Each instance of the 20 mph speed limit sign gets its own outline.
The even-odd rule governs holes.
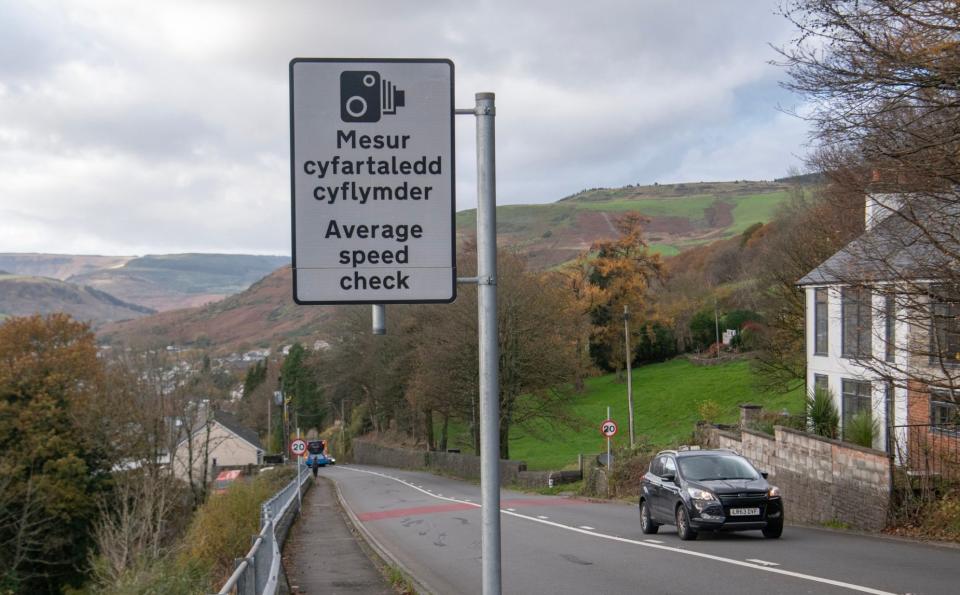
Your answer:
[[[304,440],[300,439],[296,439],[291,442],[290,447],[290,451],[294,456],[299,457],[303,456],[307,449],[307,444]]]
[[[612,419],[607,419],[602,422],[600,429],[601,433],[608,438],[613,437],[617,433],[618,429],[617,425]]]

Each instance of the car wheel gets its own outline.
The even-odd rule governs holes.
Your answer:
[[[646,500],[641,500],[640,505],[640,514],[641,530],[643,534],[656,534],[659,529],[659,524],[654,522],[651,517],[648,504]]]
[[[692,540],[696,540],[698,533],[691,527],[688,515],[685,508],[682,503],[677,507],[676,514],[676,521],[677,531],[680,539],[685,541]]]
[[[783,530],[783,520],[782,518],[775,521],[770,521],[767,526],[761,530],[765,538],[774,539],[781,537]]]

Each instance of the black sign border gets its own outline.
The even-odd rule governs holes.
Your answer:
[[[457,296],[456,235],[456,208],[455,109],[455,66],[451,59],[414,58],[410,59],[394,58],[303,58],[299,57],[291,60],[289,64],[289,94],[291,202],[291,233],[292,277],[293,301],[299,305],[343,305],[452,303]],[[294,66],[298,63],[342,63],[346,64],[367,63],[373,64],[384,63],[412,63],[416,64],[435,63],[447,64],[450,69],[450,155],[451,203],[450,221],[451,229],[451,259],[452,266],[450,297],[445,299],[407,300],[385,300],[381,299],[326,301],[301,300],[298,295],[297,282],[296,219],[296,177],[294,119]]]

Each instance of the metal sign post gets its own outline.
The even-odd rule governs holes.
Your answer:
[[[500,516],[499,435],[500,420],[498,363],[499,359],[496,282],[497,274],[495,163],[495,94],[487,92],[475,93],[475,109],[456,109],[457,115],[475,115],[476,121],[478,195],[477,218],[477,277],[458,279],[462,283],[476,283],[478,288],[480,426],[481,484],[481,502],[482,594],[487,595],[499,595],[501,591],[501,539]]]
[[[606,465],[608,470],[612,472],[611,439],[618,432],[618,425],[610,418],[610,408],[608,405],[606,418],[602,423],[600,429],[601,433],[606,437],[607,447],[607,452]]]
[[[307,447],[306,442],[298,437],[298,438],[292,441],[289,449],[293,457],[297,467],[297,484],[298,510],[302,510],[302,500],[300,478],[302,461],[299,459],[306,453]]]

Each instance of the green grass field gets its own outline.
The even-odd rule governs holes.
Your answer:
[[[698,404],[705,400],[716,401],[722,412],[717,422],[733,424],[739,417],[739,403],[759,403],[768,411],[802,412],[803,404],[800,390],[785,394],[763,394],[754,389],[754,377],[747,361],[738,361],[716,366],[696,366],[684,359],[676,359],[665,363],[649,365],[633,370],[633,386],[636,436],[639,441],[665,448],[689,442],[698,416]],[[593,454],[605,451],[607,442],[599,432],[600,423],[605,418],[607,405],[611,407],[611,416],[619,424],[619,432],[613,440],[613,447],[625,446],[629,443],[626,383],[617,381],[615,374],[588,379],[585,393],[576,397],[572,412],[580,421],[573,427],[540,425],[531,432],[518,428],[511,432],[510,447],[511,459],[526,461],[531,470],[551,470],[576,467],[578,453]],[[455,433],[452,446],[469,451],[467,435]]]

